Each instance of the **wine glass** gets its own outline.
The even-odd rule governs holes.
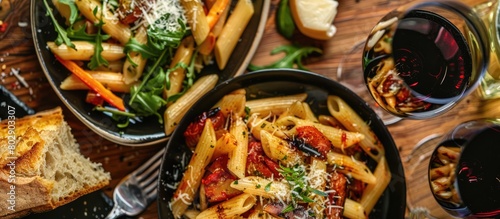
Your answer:
[[[381,108],[399,117],[417,119],[423,119],[433,117],[446,112],[477,87],[488,66],[490,49],[486,27],[482,21],[473,11],[471,7],[457,1],[448,0],[434,2],[428,1],[417,1],[406,4],[392,11],[382,18],[372,30],[367,39],[362,56],[365,83],[373,98]]]
[[[361,63],[359,59],[362,55],[365,42],[365,40],[353,44],[353,47],[344,54],[338,66],[337,71],[336,80],[340,83],[356,93],[368,104],[381,119],[385,125],[390,125],[396,123],[402,119],[387,112],[383,109],[374,101],[366,87],[364,83],[363,74],[363,69]]]
[[[456,217],[491,218],[500,218],[500,120],[496,119],[481,119],[462,123],[445,135],[432,153],[428,167],[428,176],[430,188],[435,199],[440,206],[449,214]]]

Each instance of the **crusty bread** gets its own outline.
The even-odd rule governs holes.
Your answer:
[[[57,108],[26,117],[13,120],[4,119],[0,124],[0,218],[15,218],[24,216],[30,213],[48,211],[72,201],[81,196],[97,190],[109,184],[110,174],[104,171],[101,164],[95,163],[81,155],[79,151],[79,146],[72,134],[69,126],[64,120],[61,108]],[[14,134],[16,137],[15,141],[8,141],[13,139]],[[15,203],[11,202],[14,198]]]

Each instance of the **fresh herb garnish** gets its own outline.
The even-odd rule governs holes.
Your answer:
[[[58,34],[57,38],[54,41],[55,44],[59,46],[59,45],[64,44],[71,48],[76,49],[74,44],[71,41],[67,34],[66,30],[60,26],[54,16],[52,9],[49,5],[47,1],[48,0],[43,0],[45,6],[47,10],[47,17],[48,15],[51,19],[54,26],[55,30]]]
[[[168,13],[162,16],[149,26],[147,30],[148,39],[148,43],[152,46],[157,49],[162,50],[167,47],[173,47],[175,48],[179,46],[182,39],[186,33],[186,25],[182,19],[178,19],[177,21],[171,19],[171,15]],[[174,31],[169,31],[159,27],[159,24],[165,22],[178,22],[178,28]]]
[[[95,41],[97,34],[90,34],[86,32],[86,26],[84,25],[80,27],[75,29],[75,26],[71,26],[66,29],[67,35],[70,39],[76,40],[91,41]],[[102,41],[105,41],[109,39],[110,37],[110,35],[101,35]]]
[[[176,67],[172,68],[171,71],[175,70],[178,66],[186,69],[186,73],[185,78],[183,82],[183,90],[178,93],[167,98],[167,102],[174,102],[178,99],[191,87],[192,87],[196,78],[195,65],[196,55],[197,57],[198,52],[196,49],[191,59],[189,66],[186,66],[182,64],[178,65],[176,65]],[[167,76],[167,84],[170,85],[170,82]]]
[[[150,58],[154,58],[160,56],[160,55],[163,50],[161,50],[155,47],[150,45],[149,43],[145,45],[139,42],[134,38],[132,37],[127,43],[124,47],[124,52],[128,54],[132,51],[140,53],[143,57],[148,59]]]
[[[310,197],[312,193],[322,196],[327,196],[327,194],[311,187],[308,182],[306,176],[306,171],[305,166],[296,164],[292,167],[285,167],[280,165],[280,169],[278,170],[282,175],[289,185],[291,190],[292,203],[286,207],[282,212],[285,213],[291,211],[296,207],[298,202],[310,203],[314,201]]]
[[[73,25],[77,19],[79,14],[78,9],[74,1],[75,0],[58,0],[59,3],[64,4],[68,6],[70,10],[70,14],[68,20],[70,25]]]
[[[257,66],[250,64],[248,68],[253,71],[264,69],[275,68],[294,68],[296,67],[303,70],[307,70],[302,63],[302,59],[310,54],[315,52],[318,53],[322,53],[321,49],[314,47],[308,47],[310,46],[303,47],[295,45],[284,45],[276,48],[271,51],[271,56],[281,52],[285,52],[286,56],[280,60],[279,60],[272,64],[264,66]]]
[[[267,192],[269,192],[271,190],[271,186],[272,182],[269,182],[265,187],[264,191],[265,190]]]
[[[295,31],[296,27],[292,16],[290,7],[289,0],[281,0],[278,6],[276,13],[276,26],[278,31],[281,35],[287,39],[291,39]]]
[[[136,117],[136,114],[128,112],[117,110],[106,108],[101,106],[97,106],[93,109],[95,110],[103,112],[107,112],[111,114],[112,115],[111,118],[116,121],[119,122],[117,125],[118,128],[123,128],[128,126],[130,120],[128,119]]]
[[[103,10],[101,10],[97,6],[93,11],[93,15],[97,17],[97,13],[100,13],[100,17],[99,21],[95,25],[97,28],[97,33],[95,39],[95,47],[94,54],[91,58],[90,62],[89,62],[87,67],[90,69],[94,69],[100,66],[108,66],[109,64],[107,60],[103,58],[101,54],[103,50],[102,43],[103,42],[102,27],[104,23],[102,19],[103,15]]]

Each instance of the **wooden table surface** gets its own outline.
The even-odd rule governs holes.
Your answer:
[[[64,115],[80,145],[82,154],[94,161],[102,163],[105,169],[111,173],[112,179],[111,184],[103,190],[111,197],[114,186],[127,174],[144,162],[165,144],[145,147],[133,147],[118,145],[110,142],[97,135],[84,125],[66,109],[57,97],[46,80],[38,62],[33,45],[29,17],[29,0],[1,0],[0,19],[7,24],[5,29],[0,28],[0,84],[8,88],[23,101],[37,111],[62,106],[64,110]],[[303,36],[298,35],[296,39],[307,44],[319,47],[323,50],[323,54],[306,60],[306,67],[314,72],[336,79],[337,69],[344,54],[352,49],[354,45],[365,40],[370,30],[382,16],[397,6],[409,0],[339,0],[338,13],[334,22],[338,32],[333,38],[327,41],[306,40]],[[485,117],[500,116],[500,100],[482,100],[475,92],[457,105],[454,109],[441,116],[425,120],[403,120],[388,127],[399,149],[404,167],[408,168],[405,160],[410,154],[413,148],[420,140],[429,135],[443,133],[459,123],[468,120]],[[270,51],[280,45],[291,43],[277,34],[275,26],[275,10],[279,0],[272,0],[265,31],[252,63],[259,65],[267,64],[281,57],[280,55],[270,56]],[[29,84],[29,88],[24,87],[14,76],[9,75],[10,69],[19,69],[21,74]],[[139,218],[157,218],[157,206],[154,202]],[[361,64],[361,56],[357,64]]]

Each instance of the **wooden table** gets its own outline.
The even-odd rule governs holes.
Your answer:
[[[113,188],[123,177],[141,164],[165,144],[145,147],[130,147],[115,144],[104,139],[91,131],[67,110],[56,96],[47,82],[37,60],[33,45],[29,19],[29,0],[2,0],[3,7],[0,11],[0,19],[7,23],[7,28],[0,32],[0,84],[9,88],[12,92],[36,111],[62,106],[64,110],[64,115],[80,145],[82,154],[97,162],[103,163],[104,168],[111,173],[112,179],[111,184],[103,190],[111,197]],[[344,54],[352,48],[355,44],[365,40],[370,30],[381,17],[398,5],[409,0],[339,0],[338,13],[334,22],[338,31],[334,37],[327,41],[321,41],[307,40],[307,44],[323,48],[323,55],[313,57],[305,62],[307,67],[312,71],[336,79],[337,69]],[[459,123],[468,120],[484,117],[500,116],[500,100],[481,100],[476,92],[457,105],[454,109],[439,117],[426,120],[404,120],[388,127],[398,147],[403,161],[410,153],[415,144],[425,137],[437,133],[443,133]],[[252,63],[259,65],[267,64],[281,57],[280,55],[270,56],[270,51],[280,45],[291,43],[277,34],[275,24],[275,10],[279,0],[272,0],[271,7],[263,37]],[[19,69],[21,74],[28,83],[30,88],[23,87],[16,78],[8,74],[11,69]],[[157,218],[157,207],[155,202],[139,217],[144,218]],[[7,13],[9,8],[6,2],[10,2],[11,9],[16,13]],[[299,35],[296,39],[304,42],[304,37]]]

